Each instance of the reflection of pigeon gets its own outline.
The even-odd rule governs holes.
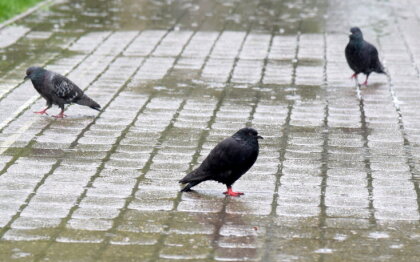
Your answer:
[[[34,87],[38,92],[47,102],[47,108],[41,111],[34,113],[42,114],[46,114],[46,112],[53,104],[58,105],[61,109],[60,115],[54,116],[57,118],[64,118],[64,105],[74,103],[91,107],[93,109],[100,111],[100,105],[87,96],[80,88],[67,78],[59,74],[44,69],[40,67],[29,67],[26,72],[26,75],[24,79],[31,79]]]
[[[238,196],[244,194],[239,192],[233,192],[231,187],[234,182],[250,169],[257,159],[259,152],[259,148],[258,139],[263,139],[254,128],[242,128],[231,137],[228,138],[219,143],[210,153],[199,167],[187,175],[178,182],[185,184],[188,183],[188,185],[180,191],[186,192],[191,190],[190,188],[206,180],[214,180],[227,185],[227,192],[223,193],[233,196]]]
[[[367,85],[367,81],[370,74],[373,72],[386,74],[382,65],[379,60],[378,53],[377,49],[371,44],[365,41],[364,41],[362,32],[358,27],[354,27],[350,29],[351,35],[349,36],[350,40],[348,44],[345,49],[345,53],[347,61],[351,69],[355,72],[351,78],[356,78],[356,82],[358,73],[364,73],[366,76],[366,81],[362,84]]]

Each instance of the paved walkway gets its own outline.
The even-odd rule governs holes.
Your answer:
[[[238,0],[224,1],[195,0],[169,1],[114,1],[79,0],[60,3],[42,9],[0,31],[0,261],[367,261],[417,261],[419,257],[420,153],[419,73],[420,61],[420,8],[415,0],[366,1],[358,0],[279,1],[271,0],[247,1]],[[259,158],[254,167],[235,184],[235,189],[246,193],[239,198],[224,197],[222,184],[207,182],[196,187],[196,192],[180,194],[177,181],[202,160],[216,143],[245,125],[254,126],[264,138]],[[103,106],[101,113],[76,105],[68,108],[68,118],[58,120],[33,114],[45,104],[28,82],[23,82],[25,68],[34,64],[65,74]],[[367,39],[377,45],[390,75],[371,75],[369,87],[356,88],[343,54],[350,25],[361,25]]]

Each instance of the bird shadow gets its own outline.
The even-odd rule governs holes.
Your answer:
[[[372,84],[365,85],[361,83],[355,83],[355,87],[359,89],[365,89],[374,88],[376,89],[382,86],[387,83],[375,82],[374,83],[370,83]]]
[[[368,87],[377,89],[378,88],[384,85],[385,83],[384,83],[377,82],[373,83],[367,86]]]
[[[214,191],[210,190],[201,190],[197,191],[193,189],[188,190],[190,191],[182,192],[184,194],[188,194],[187,196],[190,198],[198,200],[213,200],[216,198],[225,198],[226,196],[219,192]]]
[[[365,85],[359,83],[355,84],[356,92],[356,94],[359,100],[363,100],[363,94],[369,94],[376,93],[380,88],[380,87],[385,85],[387,83],[385,83],[376,82],[371,84]]]
[[[55,115],[50,115],[46,116],[43,117],[45,117],[53,120],[57,120],[61,121],[66,120],[73,121],[73,120],[77,121],[84,120],[90,120],[96,118],[96,116],[92,115],[72,115],[68,116],[68,115],[63,118],[57,118],[53,116]]]

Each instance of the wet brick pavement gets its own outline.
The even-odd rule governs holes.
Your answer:
[[[420,121],[419,117],[420,9],[414,0],[366,1],[359,0],[279,1],[270,0],[248,1],[234,0],[224,1],[78,0],[56,2],[0,30],[0,261],[384,261],[418,261],[420,240],[419,217],[420,191]],[[253,168],[235,184],[235,189],[246,193],[239,198],[224,197],[224,185],[213,182],[200,183],[195,192],[181,194],[177,181],[203,160],[216,143],[245,125],[254,126],[264,137],[259,158]],[[29,82],[23,82],[24,70],[34,63],[65,74],[103,106],[100,113],[81,106],[69,106],[67,118],[60,120],[32,113],[45,105]],[[349,78],[352,73],[345,62],[343,51],[348,39],[346,33],[351,25],[361,25],[367,39],[377,46],[390,75],[371,75],[369,87],[357,88]],[[56,106],[49,113],[59,112]]]

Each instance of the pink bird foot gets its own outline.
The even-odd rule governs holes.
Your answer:
[[[38,114],[42,115],[44,114],[48,115],[46,111],[47,111],[48,108],[43,110],[39,111],[33,113]]]
[[[61,119],[68,116],[64,114],[64,110],[60,112],[61,113],[52,117],[54,117],[58,119]]]
[[[225,192],[223,192],[223,194],[231,196],[237,197],[241,195],[245,195],[244,194],[243,192],[234,192],[232,189],[232,187],[227,187],[227,191]]]

